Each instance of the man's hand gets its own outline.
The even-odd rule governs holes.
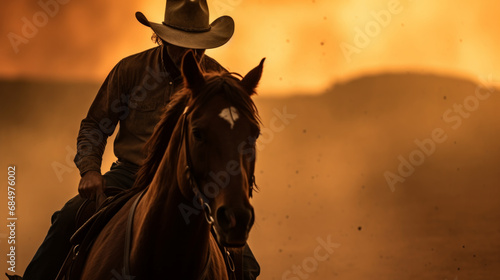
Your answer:
[[[90,199],[94,199],[99,196],[102,196],[104,187],[104,179],[100,172],[96,171],[87,171],[82,177],[79,183],[78,190],[80,195],[84,198]]]

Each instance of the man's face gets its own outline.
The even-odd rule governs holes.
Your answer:
[[[168,54],[176,66],[180,69],[182,61],[183,56],[190,50],[194,50],[195,56],[198,62],[200,62],[204,54],[205,50],[203,49],[189,49],[172,45],[170,45],[170,44],[166,46]]]

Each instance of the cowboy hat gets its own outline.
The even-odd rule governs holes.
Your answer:
[[[185,48],[196,49],[207,49],[219,47],[227,42],[232,36],[234,32],[234,22],[232,18],[228,16],[221,16],[209,24],[209,15],[208,6],[206,0],[166,0],[165,14],[163,23],[158,23],[150,22],[142,12],[136,12],[135,16],[140,23],[151,28],[160,38],[170,44]]]

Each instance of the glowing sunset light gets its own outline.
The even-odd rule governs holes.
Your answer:
[[[496,34],[496,27],[500,25],[500,19],[494,14],[499,4],[493,1],[477,1],[473,2],[389,0],[367,1],[298,1],[294,2],[276,1],[271,2],[231,1],[209,1],[213,20],[224,13],[234,17],[236,24],[236,30],[233,38],[226,46],[206,52],[232,71],[240,72],[252,66],[263,57],[267,57],[265,74],[261,83],[262,95],[306,94],[319,93],[337,81],[344,80],[370,73],[393,71],[419,71],[431,73],[466,76],[473,79],[481,75],[500,75],[497,67],[500,57],[497,51],[500,39]],[[59,80],[89,80],[101,82],[109,70],[123,57],[154,46],[149,39],[151,31],[138,23],[134,16],[135,11],[142,11],[152,20],[159,21],[163,19],[163,1],[134,1],[127,6],[114,1],[105,6],[93,1],[83,4],[70,2],[59,7],[58,13],[48,19],[47,24],[37,28],[36,34],[25,43],[17,43],[19,53],[15,53],[11,42],[7,37],[0,52],[3,58],[0,73],[3,77],[22,77]],[[7,23],[2,25],[3,34],[15,33],[22,36],[24,17],[28,19],[37,12],[43,11],[39,5],[12,5],[12,10],[2,18]]]

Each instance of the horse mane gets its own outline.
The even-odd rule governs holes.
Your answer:
[[[147,156],[138,172],[133,188],[130,190],[140,191],[146,188],[151,182],[159,166],[170,141],[174,129],[175,129],[177,122],[185,107],[189,96],[184,89],[173,96],[173,97],[155,128],[153,133],[144,147],[147,153]]]
[[[191,90],[185,86],[173,96],[159,122],[155,127],[153,134],[146,144],[144,148],[147,152],[147,156],[137,174],[137,178],[131,191],[138,192],[148,187],[156,173],[164,156],[169,144],[174,130],[180,117],[188,105],[190,111],[202,106],[213,96],[220,94],[248,118],[259,128],[261,123],[257,108],[250,96],[251,94],[241,87],[239,83],[241,75],[236,73],[220,72],[211,72],[205,74],[205,87],[200,91],[193,95]]]

